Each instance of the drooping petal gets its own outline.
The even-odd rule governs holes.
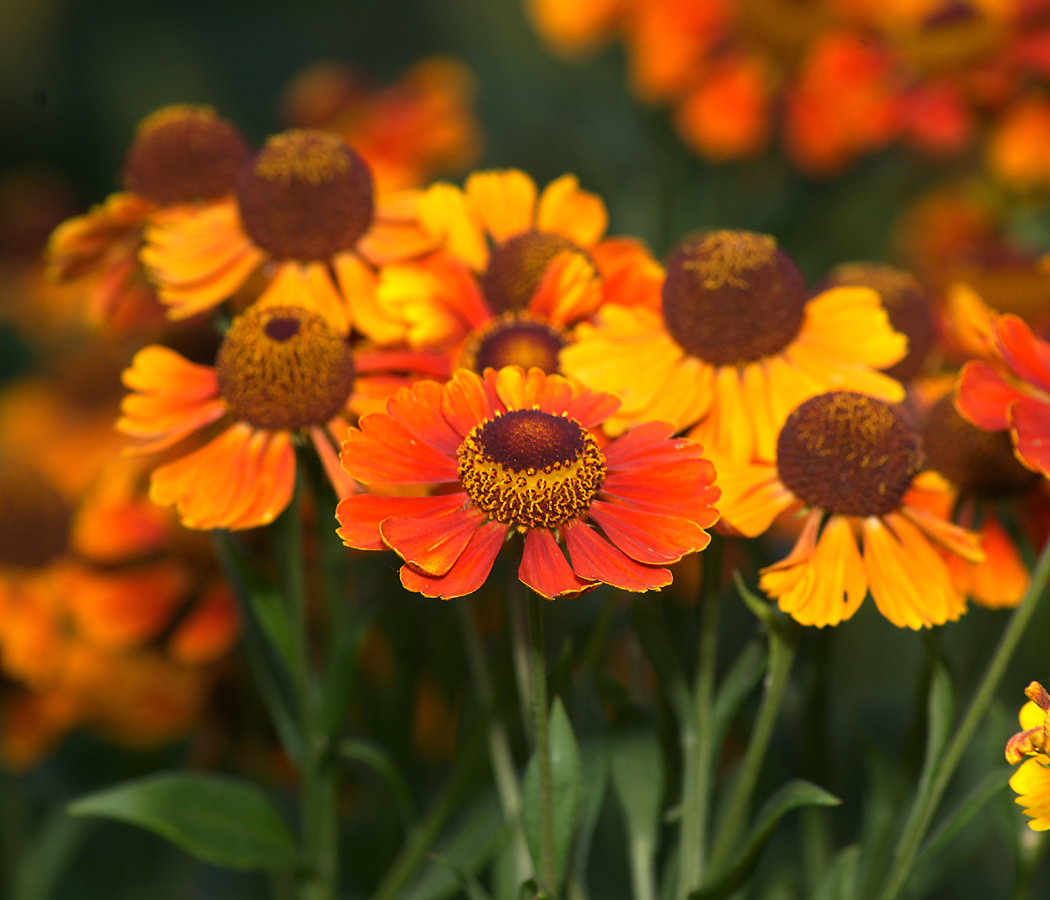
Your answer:
[[[719,470],[718,483],[723,493],[719,505],[723,520],[746,537],[756,537],[769,529],[775,519],[798,501],[779,479],[775,466],[768,464],[725,466]]]
[[[580,520],[572,520],[562,527],[574,571],[579,577],[598,582],[603,582],[626,591],[637,592],[660,589],[672,583],[672,575],[668,569],[640,564],[598,535],[596,531]]]
[[[485,513],[472,505],[425,517],[390,517],[380,523],[380,532],[385,543],[414,568],[428,574],[438,576],[446,574],[463,552],[473,535],[485,518]]]
[[[1020,379],[1046,392],[1050,392],[1050,345],[1038,339],[1024,321],[1016,315],[1009,314],[998,317],[995,323],[995,338],[996,346],[1006,363]]]
[[[338,497],[347,497],[357,492],[360,488],[341,466],[336,448],[339,444],[339,440],[333,432],[332,423],[325,427],[312,427],[309,432],[311,440],[329,480]],[[346,432],[346,424],[339,419],[340,431]]]
[[[704,550],[711,538],[695,521],[679,517],[662,515],[619,506],[598,500],[593,500],[587,514],[601,527],[612,543],[636,561],[651,565],[661,565],[675,562],[688,552]]]
[[[406,589],[418,592],[428,597],[439,597],[443,599],[450,599],[472,593],[480,588],[488,577],[496,557],[506,538],[508,525],[490,520],[476,530],[460,557],[450,570],[442,576],[425,575],[406,564],[402,567],[400,575],[402,584]]]
[[[450,494],[425,497],[407,497],[366,494],[359,494],[342,499],[337,508],[336,517],[341,527],[336,531],[346,545],[361,550],[386,550],[380,530],[381,522],[392,517],[408,518],[419,517],[442,516],[465,506],[468,496],[462,492]]]
[[[549,529],[543,528],[529,529],[525,538],[523,555],[518,574],[521,581],[546,599],[575,595],[597,586],[577,576],[568,563]]]
[[[990,365],[977,361],[970,361],[962,367],[956,385],[955,404],[959,414],[978,427],[990,431],[1001,431],[1009,428],[1008,410],[1011,404],[1025,395],[1011,385]]]

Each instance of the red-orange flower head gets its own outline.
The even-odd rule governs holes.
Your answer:
[[[364,416],[343,445],[341,460],[349,475],[368,485],[432,485],[438,490],[428,497],[358,495],[342,500],[337,514],[344,543],[359,549],[393,549],[406,561],[400,575],[404,586],[430,596],[449,598],[473,592],[483,584],[506,537],[515,532],[525,535],[519,578],[538,593],[549,598],[580,593],[604,582],[633,592],[665,587],[672,578],[663,566],[708,545],[706,531],[717,518],[713,467],[696,444],[671,438],[673,426],[662,422],[643,425],[602,448],[591,431],[619,406],[612,395],[575,389],[562,377],[512,366],[480,376],[462,368],[446,386],[424,381],[402,390],[388,402],[388,412]],[[558,542],[563,540],[570,556],[567,562]]]
[[[237,176],[249,154],[248,144],[234,126],[218,116],[213,108],[206,106],[174,105],[161,108],[141,121],[126,155],[123,170],[123,181],[126,189],[157,204],[164,205],[216,198],[233,191]]]
[[[269,138],[264,147],[242,172],[237,189],[241,217],[245,230],[257,246],[279,259],[320,260],[353,248],[370,228],[374,214],[373,181],[366,162],[338,135],[314,130],[292,130]]]

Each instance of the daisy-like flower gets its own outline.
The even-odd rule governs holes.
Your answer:
[[[603,239],[608,218],[601,198],[580,189],[574,175],[561,176],[538,194],[533,180],[520,170],[477,172],[466,181],[465,189],[442,183],[430,187],[419,202],[420,220],[444,245],[444,250],[414,264],[384,267],[377,296],[384,314],[403,323],[404,339],[413,346],[445,350],[452,366],[476,371],[513,365],[542,368],[548,375],[558,371],[558,353],[568,342],[568,326],[592,314],[604,301],[643,305],[656,303],[661,269],[640,243],[629,239]]]
[[[208,106],[176,105],[162,108],[141,121],[124,160],[123,175],[124,192],[114,194],[86,214],[66,221],[53,232],[47,250],[49,277],[60,282],[87,282],[88,313],[98,321],[129,327],[151,321],[161,309],[141,267],[139,256],[145,230],[155,224],[171,225],[203,213],[232,196],[239,171],[250,154],[248,145],[237,129]]]
[[[433,246],[415,223],[415,193],[407,192],[375,199],[372,176],[366,161],[339,136],[322,130],[289,130],[269,138],[263,148],[243,166],[236,180],[236,195],[190,216],[149,228],[141,257],[172,318],[184,318],[210,309],[237,293],[260,268],[267,284],[264,296],[274,302],[287,302],[289,296],[314,295],[314,302],[346,332],[351,324],[366,333],[383,332],[373,310],[374,264],[411,256]]]
[[[1050,477],[1050,344],[1036,337],[1020,317],[1008,314],[994,317],[991,325],[989,350],[994,362],[971,361],[962,368],[956,390],[956,405],[961,415],[980,428],[990,431],[1010,431],[1015,455],[1026,467]]]
[[[475,592],[485,582],[501,546],[516,532],[525,536],[519,579],[547,598],[577,594],[605,582],[631,592],[658,589],[672,582],[666,565],[709,544],[707,529],[718,519],[713,467],[696,444],[671,438],[671,424],[649,423],[602,447],[590,431],[615,410],[618,401],[610,395],[579,390],[559,376],[509,367],[479,376],[461,368],[445,386],[422,381],[390,398],[387,412],[363,416],[344,442],[340,460],[350,476],[366,484],[380,486],[433,486],[429,496],[398,497],[361,494],[342,500],[337,511],[343,542],[356,549],[393,549],[402,557],[401,582],[407,588],[431,597],[451,598]],[[559,541],[565,542],[570,561],[564,557]]]
[[[1029,702],[1020,710],[1019,719],[1022,730],[1008,741],[1005,752],[1006,760],[1013,765],[1028,757],[1010,780],[1010,787],[1019,795],[1015,801],[1030,818],[1029,827],[1036,832],[1050,830],[1050,696],[1040,683],[1034,681],[1024,690]]]
[[[146,441],[132,450],[138,454],[166,451],[217,422],[208,442],[153,470],[150,495],[158,505],[175,505],[185,526],[201,529],[245,529],[270,523],[288,504],[294,488],[296,469],[295,444],[302,438],[311,440],[336,488],[346,494],[353,489],[338,463],[335,450],[355,381],[367,381],[372,363],[368,353],[356,357],[344,334],[320,313],[308,308],[261,301],[235,320],[222,340],[214,366],[191,363],[172,349],[152,345],[139,352],[124,375],[124,383],[135,392],[124,399],[118,430]],[[420,354],[402,354],[393,361],[409,371],[426,370],[428,359]],[[393,390],[403,382],[380,373],[385,389]]]
[[[724,521],[749,538],[763,533],[778,515],[795,506],[806,510],[801,534],[789,556],[762,570],[761,588],[800,623],[815,626],[835,625],[853,616],[869,590],[881,613],[898,627],[921,628],[959,618],[966,606],[936,545],[975,563],[982,559],[978,536],[931,514],[911,502],[911,492],[932,487],[915,478],[920,464],[919,439],[892,405],[868,396],[852,392],[833,392],[812,397],[790,414],[777,440],[776,463],[719,470]]]
[[[926,467],[946,479],[948,490],[928,495],[930,511],[979,532],[985,559],[976,564],[951,553],[944,554],[958,590],[981,605],[993,608],[1012,607],[1019,603],[1028,585],[1029,572],[1014,541],[1002,521],[1001,508],[1012,506],[1023,521],[1026,505],[1045,501],[1037,491],[1042,479],[1019,462],[1014,455],[1008,431],[984,431],[963,419],[954,408],[952,392],[949,387],[947,393],[934,403],[924,416],[921,430]]]
[[[906,354],[906,338],[892,330],[877,293],[865,287],[832,288],[810,299],[800,271],[770,236],[738,231],[714,231],[685,240],[668,261],[659,310],[605,304],[593,324],[580,324],[573,343],[561,353],[562,372],[593,389],[620,395],[623,406],[605,425],[606,432],[617,435],[638,422],[666,419],[680,429],[695,426],[690,433],[716,462],[745,463],[756,457],[770,462],[774,457],[777,435],[789,412],[807,398],[832,389],[860,391],[891,402],[903,399],[901,384],[877,370],[896,363]]]

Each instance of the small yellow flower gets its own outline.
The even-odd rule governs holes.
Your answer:
[[[1030,817],[1029,827],[1035,831],[1050,830],[1050,732],[1050,694],[1037,682],[1033,682],[1024,690],[1030,701],[1022,708],[1019,717],[1022,730],[1008,741],[1005,752],[1007,761],[1014,765],[1029,756],[1010,780],[1010,786],[1018,795],[1015,802],[1022,807],[1026,815]]]

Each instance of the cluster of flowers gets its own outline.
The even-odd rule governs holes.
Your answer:
[[[591,50],[619,32],[625,41],[634,91],[646,101],[673,103],[678,130],[695,151],[714,161],[753,156],[767,147],[775,118],[781,118],[786,151],[803,170],[820,175],[835,174],[857,157],[901,140],[933,154],[954,154],[971,145],[983,118],[994,123],[989,152],[994,169],[1022,187],[1045,186],[1050,173],[1038,152],[1050,130],[1050,105],[1044,91],[1050,71],[1050,20],[1046,3],[987,0],[910,0],[886,3],[852,0],[632,0],[529,0],[529,10],[538,30],[554,50],[569,57]]]

